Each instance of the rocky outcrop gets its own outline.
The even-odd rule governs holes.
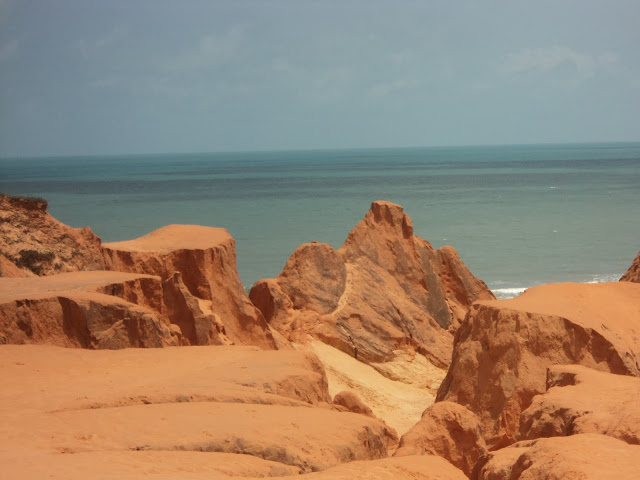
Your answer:
[[[519,297],[513,299],[478,303],[472,306],[465,321],[456,333],[452,364],[438,392],[437,401],[449,400],[467,407],[481,419],[482,431],[489,448],[497,448],[514,442],[519,428],[520,414],[530,406],[534,396],[546,392],[546,367],[556,364],[579,364],[605,372],[635,376],[640,373],[640,285],[624,282],[603,284],[554,284],[531,288]]]
[[[3,473],[20,471],[20,477],[37,478],[41,463],[51,455],[68,457],[65,462],[53,457],[45,476],[56,478],[75,478],[76,471],[85,471],[87,460],[105,467],[103,474],[117,472],[119,478],[138,478],[142,468],[151,468],[151,459],[159,459],[152,472],[157,475],[174,472],[179,466],[191,476],[226,479],[225,474],[255,476],[320,471],[348,462],[386,458],[397,443],[397,437],[381,422],[368,416],[325,408],[330,399],[324,370],[315,356],[294,350],[264,351],[257,347],[215,346],[163,349],[128,349],[117,351],[94,351],[35,345],[6,345],[0,351],[0,371],[3,381],[0,410],[0,457],[3,461]],[[388,466],[419,465],[421,461],[389,461]]]
[[[573,479],[588,480],[601,480],[636,479],[640,470],[640,446],[628,444],[610,437],[596,434],[583,434],[567,437],[544,438],[531,441],[524,441],[492,453],[485,459],[487,463],[480,462],[471,478],[475,480],[569,480]]]
[[[394,455],[399,456],[427,454],[441,456],[461,470],[469,477],[478,459],[487,453],[486,445],[481,433],[479,420],[471,411],[460,405],[449,402],[441,402],[434,404],[425,411],[420,421],[408,432],[402,436],[398,449]]]
[[[85,270],[100,270],[104,268],[104,262],[100,251],[101,239],[88,228],[72,228],[58,221],[47,212],[47,202],[41,199],[0,194],[0,252],[22,271],[39,275],[48,275],[65,272]],[[5,262],[0,265],[3,276],[19,276],[4,273],[7,266]]]
[[[235,241],[225,229],[191,225],[168,225],[135,240],[102,244],[102,248],[107,270],[153,274],[161,277],[165,286],[165,298],[169,320],[181,328],[185,341],[192,345],[223,344],[257,345],[272,350],[276,345],[268,325],[259,310],[252,305],[248,298],[237,273],[236,262]]]
[[[620,281],[626,281],[631,282],[640,283],[640,251],[629,268],[623,275],[620,279]]]
[[[116,349],[130,347],[160,347],[180,344],[180,332],[171,329],[168,320],[163,316],[162,287],[159,277],[117,272],[89,272],[75,272],[43,277],[17,278],[0,278],[0,342],[12,344],[33,343],[99,349]]]
[[[640,445],[640,378],[601,372],[577,365],[550,366],[547,376],[547,392],[535,397],[530,407],[522,413],[518,439],[533,439],[541,437],[562,436],[584,433],[598,433],[611,436],[631,444]]]
[[[469,272],[450,246],[436,250],[426,241],[414,235],[411,221],[400,206],[386,202],[374,202],[365,217],[350,233],[343,246],[337,251],[327,244],[317,243],[304,244],[293,253],[279,277],[259,281],[252,288],[250,298],[263,314],[271,326],[291,341],[304,343],[311,336],[350,354],[359,360],[374,365],[392,360],[398,351],[418,352],[438,367],[446,367],[450,362],[452,339],[449,329],[454,330],[462,319],[467,308],[476,300],[494,298],[486,286]]]

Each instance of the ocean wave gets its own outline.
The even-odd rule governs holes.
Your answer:
[[[495,295],[497,299],[507,299],[515,297],[519,295],[525,291],[529,287],[511,287],[509,288],[497,288],[492,290],[493,294]]]
[[[594,275],[591,279],[586,281],[585,283],[596,284],[594,283],[613,282],[619,281],[619,280],[623,273],[615,273],[613,274],[602,274]]]
[[[491,290],[497,299],[506,299],[513,298],[521,294],[531,287],[510,287],[492,288]],[[607,274],[595,274],[588,277],[579,283],[595,284],[609,282],[618,282],[623,273],[609,273]],[[503,285],[507,282],[494,282],[494,284]],[[548,283],[554,283],[553,281]]]

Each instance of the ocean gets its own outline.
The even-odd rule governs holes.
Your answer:
[[[238,271],[246,289],[259,279],[278,275],[293,250],[303,243],[315,240],[339,247],[374,200],[387,200],[402,205],[413,221],[415,234],[429,241],[435,247],[453,245],[467,266],[501,298],[513,296],[530,286],[552,282],[593,282],[617,280],[640,250],[640,143],[581,144],[328,150],[269,152],[139,155],[0,159],[0,193],[43,197],[48,200],[50,213],[62,222],[77,227],[88,225],[106,242],[135,238],[170,223],[197,224],[227,228],[237,241]]]

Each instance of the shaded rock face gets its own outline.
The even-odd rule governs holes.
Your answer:
[[[100,250],[101,240],[89,227],[73,228],[65,225],[48,214],[46,200],[0,194],[0,253],[20,270],[28,274],[44,275],[83,270],[104,270],[104,262]],[[0,276],[19,276],[6,262],[0,261]]]
[[[131,347],[162,347],[180,344],[180,335],[171,329],[168,320],[163,316],[162,287],[159,277],[113,272],[74,272],[43,277],[0,279],[0,342],[12,344],[33,343],[97,349],[117,349]]]
[[[629,268],[623,275],[620,279],[620,281],[626,281],[631,282],[640,283],[640,251]]]
[[[6,345],[0,351],[0,376],[4,379],[0,400],[0,457],[3,461],[3,473],[17,472],[22,478],[93,478],[97,473],[86,475],[86,462],[101,466],[100,475],[111,478],[140,478],[142,467],[157,461],[151,473],[167,478],[183,478],[193,476],[200,478],[259,477],[322,471],[348,462],[385,459],[397,444],[397,437],[383,422],[367,416],[325,408],[330,399],[324,369],[314,355],[293,350],[269,351],[243,346],[201,346],[166,349],[128,349],[117,351],[93,351],[36,345]],[[441,459],[410,459],[385,462],[373,471],[411,471],[431,465],[450,476],[409,478],[459,478],[454,468]]]
[[[556,364],[579,364],[605,372],[635,376],[640,375],[640,286],[632,283],[617,282],[605,284],[551,284],[530,289],[515,299],[477,303],[472,306],[465,321],[456,333],[452,364],[438,392],[437,401],[449,400],[464,405],[479,416],[487,445],[491,448],[499,448],[515,441],[522,412],[530,406],[534,395],[546,392],[546,367]]]
[[[488,456],[485,463],[480,462],[471,478],[475,480],[494,480],[498,479],[521,480],[536,480],[540,479],[553,480],[601,480],[636,479],[640,470],[640,446],[627,444],[619,440],[602,435],[592,434],[583,434],[567,437],[544,438],[531,441],[524,441],[492,453]]]
[[[428,454],[441,456],[463,471],[469,477],[478,459],[487,453],[486,445],[481,433],[479,420],[471,411],[460,405],[449,402],[441,402],[432,405],[424,412],[420,421],[408,432],[402,436],[398,449],[394,455],[399,456]]]
[[[598,433],[614,437],[627,443],[640,445],[640,378],[601,372],[577,365],[550,366],[547,375],[547,391],[543,394],[534,397],[531,406],[522,413],[518,435],[518,439],[533,439],[541,437],[562,436],[584,433]]]
[[[305,343],[309,335],[350,354],[367,364],[389,361],[397,350],[406,350],[423,354],[435,365],[445,368],[450,362],[452,338],[448,329],[455,329],[462,319],[466,310],[473,301],[494,298],[484,283],[472,276],[450,246],[436,250],[427,242],[413,235],[412,222],[400,206],[386,202],[374,202],[365,217],[349,234],[343,246],[337,251],[327,244],[311,243],[303,245],[294,252],[279,277],[259,281],[252,288],[250,297],[272,327],[290,340]]]
[[[182,329],[184,342],[193,345],[222,344],[249,344],[271,349],[276,345],[268,325],[259,310],[251,304],[237,274],[235,242],[225,229],[190,225],[168,225],[135,240],[121,242],[105,243],[102,248],[107,269],[156,275],[162,278],[165,288],[165,298],[168,318]]]

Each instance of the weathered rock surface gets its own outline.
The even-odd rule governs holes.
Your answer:
[[[633,376],[640,375],[640,285],[626,281],[602,284],[551,284],[529,289],[519,297],[513,299],[478,303],[472,306],[466,320],[457,331],[452,364],[438,392],[437,401],[448,400],[464,405],[480,417],[483,434],[489,448],[504,446],[513,442],[518,431],[521,412],[530,407],[534,395],[546,392],[546,372],[548,366],[556,364],[579,364],[602,371]]]
[[[85,270],[100,270],[104,268],[104,263],[100,249],[101,239],[93,233],[89,227],[79,228],[72,228],[58,221],[47,212],[47,202],[41,199],[13,196],[0,194],[0,252],[23,271],[40,275],[48,275],[65,272]],[[18,276],[4,273],[8,266],[3,262],[0,266],[3,272],[1,276]]]
[[[387,365],[399,368],[390,368],[393,373],[401,372],[398,380],[381,374],[379,370],[357,360],[348,354],[318,340],[313,340],[305,344],[295,344],[296,348],[310,351],[317,355],[325,368],[329,383],[329,392],[333,397],[346,390],[353,392],[372,410],[373,414],[394,429],[399,435],[403,435],[418,422],[424,410],[434,402],[436,392],[425,384],[435,380],[439,384],[446,373],[432,365],[421,355],[415,354],[415,359],[422,359],[422,362],[410,362],[403,356]]]
[[[251,304],[237,274],[236,263],[235,241],[225,229],[191,225],[168,225],[135,240],[105,243],[102,247],[107,270],[152,274],[160,276],[164,282],[167,313],[172,322],[180,326],[185,340],[191,345],[226,344],[256,345],[270,350],[276,346],[270,329],[260,311]]]
[[[171,330],[168,320],[163,316],[162,287],[159,277],[118,272],[90,271],[67,273],[43,277],[15,278],[0,278],[0,342],[14,344],[30,343],[58,345],[72,347],[116,349],[130,347],[160,347],[180,344],[179,335]]]
[[[399,456],[428,454],[443,457],[461,470],[469,477],[478,459],[487,453],[486,445],[481,433],[479,420],[473,413],[463,406],[450,402],[440,402],[434,404],[425,411],[420,421],[408,432],[402,436],[398,449],[394,455]]]
[[[520,442],[509,447],[491,453],[486,464],[482,465],[478,464],[477,470],[471,478],[475,480],[540,480],[630,480],[638,478],[640,470],[640,446],[632,445],[607,436],[595,434],[581,434],[567,437],[546,438]]]
[[[640,283],[640,251],[629,268],[623,275],[620,279],[620,281],[626,281],[631,282]]]
[[[372,365],[392,360],[398,350],[417,352],[427,357],[434,365],[445,367],[450,363],[452,336],[448,329],[455,329],[474,300],[494,298],[484,283],[472,276],[450,246],[435,250],[429,243],[414,235],[411,221],[400,206],[380,201],[373,203],[365,217],[350,233],[343,246],[337,251],[327,244],[317,243],[304,244],[295,251],[278,277],[259,281],[252,288],[250,298],[263,314],[271,326],[291,341],[305,343],[310,335]]]
[[[334,396],[332,405],[342,407],[346,411],[366,415],[366,416],[375,417],[371,409],[354,393],[350,391],[342,391]]]
[[[611,436],[632,444],[640,444],[640,378],[600,372],[578,365],[553,366],[548,369],[546,393],[534,397],[531,406],[522,413],[518,438],[523,439],[570,435],[582,433],[598,433]]]
[[[256,347],[216,346],[164,349],[127,349],[118,351],[70,349],[36,345],[5,345],[0,350],[0,377],[4,380],[0,393],[0,457],[3,461],[3,472],[22,472],[21,478],[43,472],[42,465],[32,463],[49,459],[47,477],[61,478],[69,471],[87,472],[90,462],[106,467],[103,476],[112,471],[129,478],[151,469],[153,461],[160,459],[152,473],[181,476],[186,473],[214,475],[239,475],[254,476],[291,474],[321,470],[350,461],[386,458],[398,439],[382,422],[364,415],[336,411],[322,406],[330,401],[324,371],[316,356],[295,350],[265,351]]]
[[[356,461],[330,468],[322,472],[308,474],[301,477],[302,479],[317,480],[368,480],[372,479],[383,480],[467,480],[462,472],[440,457],[428,455],[409,456],[368,461]]]

